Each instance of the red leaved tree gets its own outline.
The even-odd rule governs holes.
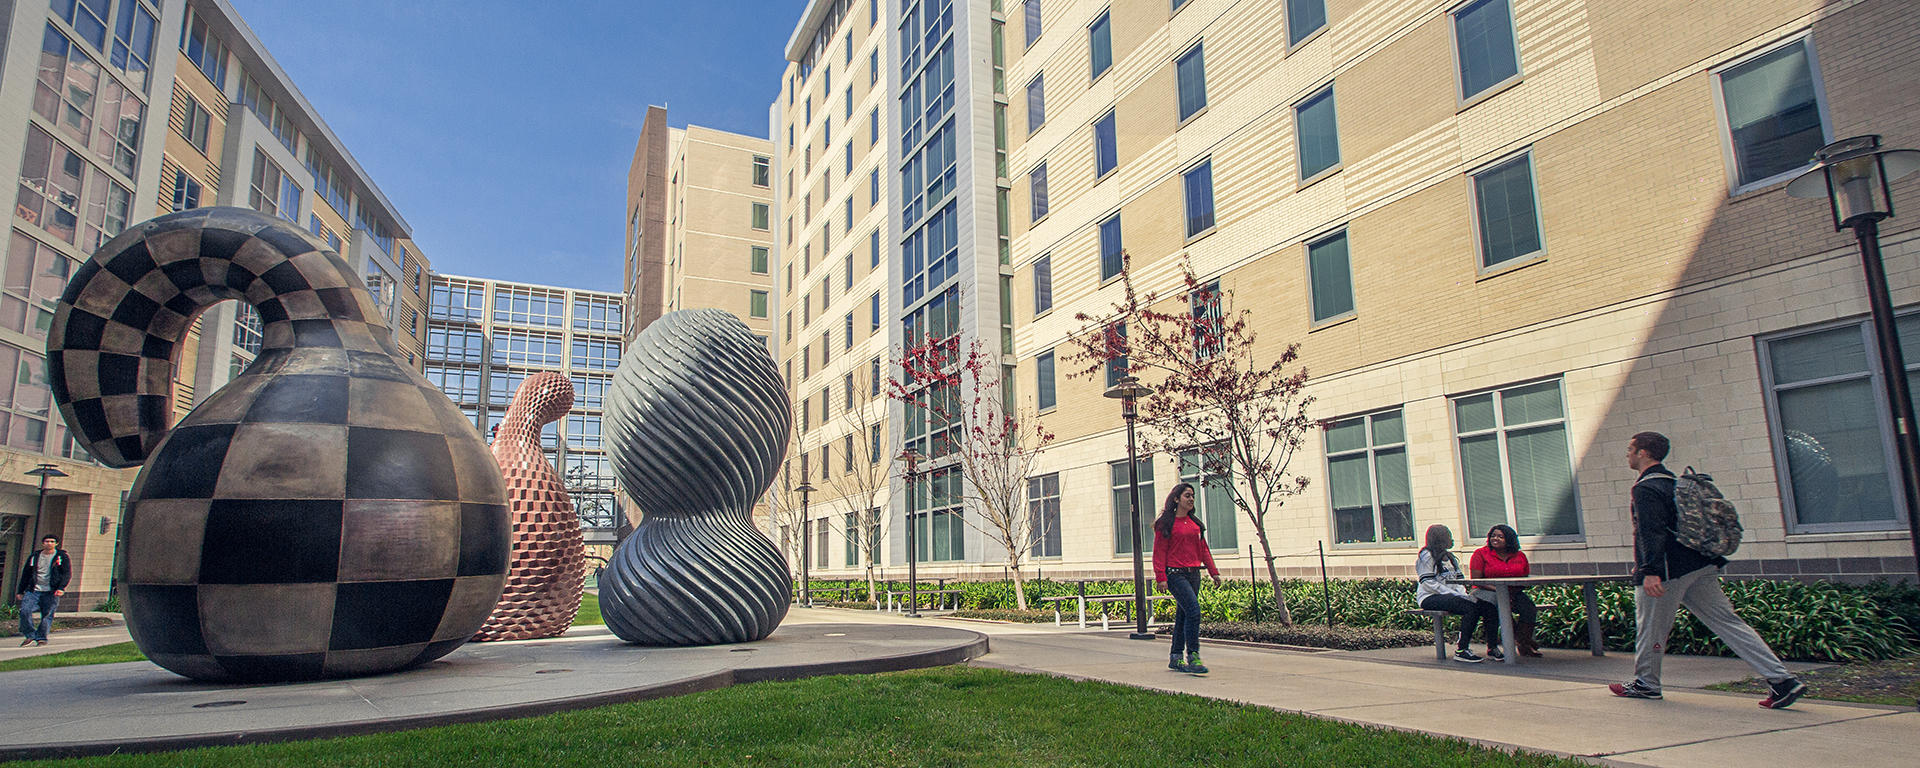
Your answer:
[[[1106,317],[1076,314],[1083,327],[1070,338],[1075,350],[1063,357],[1075,377],[1099,376],[1115,365],[1138,377],[1153,391],[1138,403],[1148,452],[1197,450],[1205,476],[1223,476],[1236,506],[1251,521],[1273,585],[1279,581],[1265,521],[1288,497],[1304,492],[1309,479],[1290,470],[1291,461],[1317,423],[1305,411],[1313,399],[1304,392],[1308,377],[1305,367],[1295,367],[1299,344],[1290,344],[1268,363],[1256,359],[1256,335],[1246,321],[1250,311],[1231,308],[1216,284],[1201,284],[1188,264],[1183,263],[1184,291],[1178,297],[1136,292],[1127,268],[1121,271],[1124,295]],[[1283,593],[1276,587],[1273,598],[1280,622],[1292,624]],[[1162,299],[1187,300],[1175,308],[1155,308]]]

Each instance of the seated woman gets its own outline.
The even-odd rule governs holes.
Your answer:
[[[1464,588],[1453,582],[1463,578],[1456,557],[1449,551],[1453,544],[1451,532],[1445,525],[1433,525],[1426,530],[1426,545],[1420,552],[1416,565],[1418,580],[1416,599],[1422,610],[1443,611],[1463,617],[1458,649],[1453,658],[1460,662],[1479,663],[1484,659],[1471,651],[1469,646],[1476,625],[1485,619],[1489,648],[1498,645],[1496,609],[1493,605],[1472,599]]]
[[[1470,559],[1469,570],[1473,578],[1501,578],[1530,576],[1530,566],[1526,555],[1520,551],[1516,532],[1509,526],[1502,524],[1492,526],[1487,535],[1487,544],[1474,552]],[[1523,587],[1508,587],[1515,624],[1514,634],[1518,653],[1527,657],[1541,657],[1535,638],[1537,609]],[[1490,605],[1495,604],[1496,594],[1493,589],[1476,587],[1473,595],[1479,600]],[[1490,628],[1489,655],[1499,658],[1497,624]],[[1497,606],[1496,611],[1493,621],[1497,621]]]

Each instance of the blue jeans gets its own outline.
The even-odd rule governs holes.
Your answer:
[[[1173,624],[1171,656],[1178,657],[1184,652],[1188,655],[1198,655],[1198,634],[1201,612],[1198,596],[1201,579],[1199,569],[1180,569],[1168,568],[1167,573],[1167,588],[1176,601],[1176,616]]]
[[[24,639],[39,641],[45,641],[56,611],[58,607],[59,597],[52,592],[29,591],[24,593],[19,608],[19,628]],[[33,617],[36,612],[43,616],[36,627]]]

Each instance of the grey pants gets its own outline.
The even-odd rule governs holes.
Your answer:
[[[1779,682],[1793,677],[1777,656],[1748,624],[1736,614],[1721,585],[1721,568],[1708,566],[1663,583],[1665,594],[1657,599],[1647,595],[1643,586],[1636,589],[1637,626],[1635,662],[1638,681],[1655,690],[1659,690],[1662,660],[1678,607],[1683,605],[1760,676],[1772,682]]]

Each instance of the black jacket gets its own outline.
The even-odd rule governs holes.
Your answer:
[[[1675,480],[1664,477],[1648,478],[1654,474],[1673,476],[1672,472],[1659,463],[1644,471],[1632,491],[1632,512],[1635,535],[1635,585],[1641,584],[1646,576],[1659,576],[1663,581],[1686,575],[1709,565],[1724,566],[1728,561],[1723,557],[1709,556],[1675,542],[1678,512],[1675,502]]]
[[[64,590],[70,580],[71,571],[68,553],[57,548],[50,571],[50,582],[45,591]],[[15,592],[22,594],[31,591],[38,591],[37,576],[39,559],[44,553],[36,549],[26,560]]]

